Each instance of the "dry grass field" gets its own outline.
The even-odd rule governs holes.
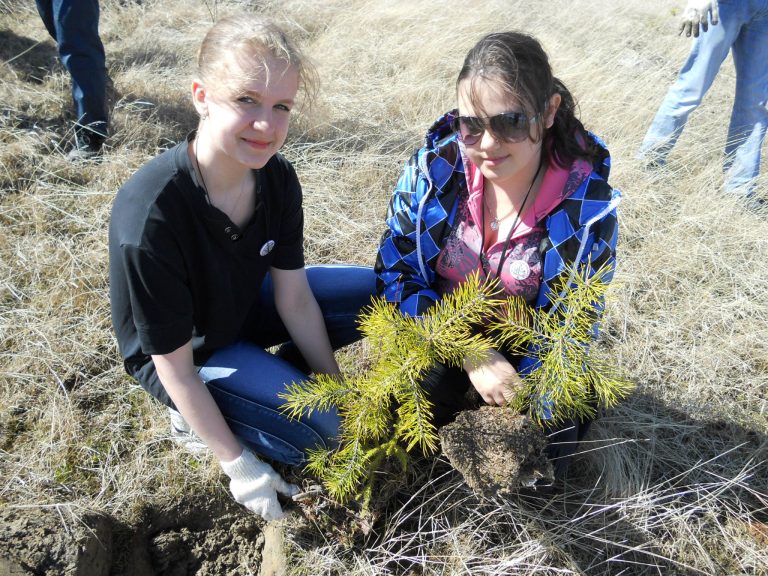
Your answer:
[[[387,201],[400,167],[433,119],[453,105],[454,80],[466,51],[484,32],[515,27],[540,37],[557,73],[576,95],[585,125],[605,139],[613,154],[612,184],[623,191],[618,268],[598,348],[638,384],[634,396],[595,425],[575,465],[570,490],[548,502],[478,500],[443,462],[424,463],[396,491],[368,531],[335,519],[332,509],[319,507],[292,540],[290,574],[456,574],[715,575],[768,574],[768,213],[754,213],[721,192],[721,156],[734,87],[734,69],[729,57],[703,105],[693,116],[664,170],[646,171],[634,155],[653,114],[686,55],[690,41],[677,36],[675,12],[683,0],[490,0],[483,2],[332,0],[102,0],[101,28],[111,80],[112,135],[102,162],[74,165],[65,160],[72,112],[68,78],[31,2],[0,0],[0,543],[0,575],[22,566],[31,574],[257,574],[263,525],[230,501],[224,477],[213,459],[196,460],[169,441],[166,412],[124,374],[109,323],[106,227],[115,190],[145,161],[183,138],[196,121],[188,91],[195,48],[214,15],[245,9],[262,11],[286,23],[317,63],[322,81],[320,102],[311,114],[296,117],[284,153],[295,164],[305,192],[307,258],[310,263],[373,263]],[[359,347],[341,355],[346,370],[357,370],[365,352]],[[79,555],[80,569],[65,568],[65,555]],[[758,192],[768,196],[768,171],[763,171]]]

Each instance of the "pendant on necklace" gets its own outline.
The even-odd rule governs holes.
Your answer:
[[[499,228],[499,221],[495,218],[493,218],[490,223],[490,227],[493,231],[497,231]]]
[[[510,262],[509,268],[509,272],[512,277],[519,281],[525,280],[530,276],[531,272],[530,266],[526,261],[520,260],[515,260]]]

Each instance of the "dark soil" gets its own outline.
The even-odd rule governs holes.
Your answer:
[[[522,487],[551,483],[553,474],[551,464],[543,453],[547,443],[544,433],[526,417],[510,409],[485,406],[478,409],[461,412],[454,422],[441,428],[439,433],[443,452],[473,490],[488,497],[503,497],[516,492]]]
[[[36,507],[7,506],[0,510],[0,576],[234,576],[260,573],[264,551],[264,522],[224,495],[218,499],[203,495],[172,506],[148,505],[132,514],[130,522],[94,512],[72,509],[66,506]],[[443,452],[473,490],[486,496],[503,497],[535,482],[551,480],[551,465],[543,454],[547,439],[539,428],[512,410],[490,407],[462,412],[455,421],[439,430]],[[308,516],[305,504],[301,516]],[[308,522],[317,530],[316,522]]]
[[[228,499],[217,501],[200,498],[172,508],[145,508],[134,523],[126,525],[108,516],[94,513],[71,513],[67,507],[30,508],[10,507],[0,510],[0,576],[107,576],[199,576],[256,574],[261,562],[263,521]]]

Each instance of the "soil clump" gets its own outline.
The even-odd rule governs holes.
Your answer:
[[[544,452],[548,442],[542,430],[527,417],[506,408],[483,406],[476,410],[468,410],[460,413],[454,422],[441,428],[439,432],[443,452],[453,467],[461,473],[469,486],[476,492],[488,497],[504,497],[516,492],[522,487],[551,483],[553,479],[553,469]]]

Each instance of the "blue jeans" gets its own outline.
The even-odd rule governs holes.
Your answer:
[[[77,118],[76,131],[85,128],[106,138],[108,121],[106,101],[106,84],[107,80],[104,49],[98,33],[99,5],[97,0],[36,0],[37,9],[49,33],[57,43],[60,60],[70,73],[72,84],[72,92]]]
[[[298,420],[290,420],[279,408],[285,402],[276,395],[285,391],[286,385],[307,380],[308,369],[300,353],[290,341],[290,337],[275,308],[271,277],[267,276],[261,290],[257,324],[252,331],[254,338],[217,350],[198,371],[234,434],[244,443],[263,456],[292,465],[305,463],[307,448],[319,447],[335,447],[340,420],[336,412],[315,412]],[[375,291],[375,276],[371,268],[355,266],[314,266],[307,268],[309,283],[322,312],[332,347],[336,349],[360,339],[357,320],[361,308],[370,304]],[[268,353],[262,348],[280,345],[276,354]]]
[[[720,21],[694,39],[691,51],[677,78],[664,99],[640,147],[639,156],[658,164],[664,164],[669,153],[683,129],[689,115],[699,104],[711,85],[728,53],[732,49],[736,73],[736,90],[725,149],[724,169],[726,173],[725,186],[726,191],[747,194],[751,192],[760,169],[760,157],[768,120],[768,0],[719,0]]]

